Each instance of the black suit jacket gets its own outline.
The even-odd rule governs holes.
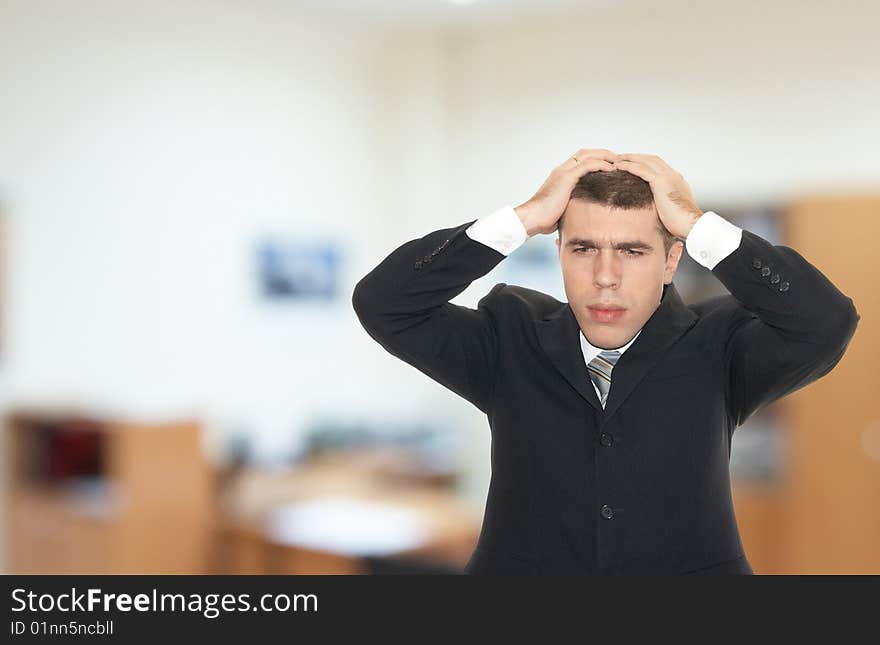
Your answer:
[[[729,460],[732,434],[754,411],[826,375],[840,360],[860,319],[852,301],[793,249],[773,244],[744,229],[740,247],[715,266],[712,272],[731,293],[686,306],[672,284],[665,286],[661,303],[615,366],[609,397],[604,411],[588,376],[580,344],[578,323],[569,304],[532,289],[499,283],[472,309],[447,302],[506,258],[502,253],[473,240],[465,232],[474,221],[437,231],[399,246],[356,285],[351,302],[365,330],[386,350],[472,403],[487,416],[491,431],[491,478],[480,537],[465,570],[469,573],[626,574],[752,573],[738,533],[730,487]]]

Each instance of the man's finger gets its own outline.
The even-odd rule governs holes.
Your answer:
[[[578,151],[581,155],[590,157],[601,158],[606,160],[610,160],[616,157],[615,153],[607,149],[582,149]]]
[[[605,151],[599,154],[583,154],[588,151],[578,151],[559,167],[566,171],[577,176],[581,176],[586,173],[589,169],[595,170],[599,169],[608,170],[613,169],[604,165],[600,168],[595,167],[594,162],[599,161],[605,164],[612,164],[617,158],[615,154]]]
[[[581,177],[589,172],[600,171],[612,171],[615,169],[614,164],[603,159],[595,158],[588,158],[585,160],[580,160],[580,157],[578,163],[571,170],[573,175],[578,178]]]
[[[617,156],[621,159],[636,161],[648,166],[658,173],[675,176],[680,174],[660,157],[652,154],[623,153]]]
[[[613,164],[617,168],[629,172],[650,182],[656,179],[659,173],[649,166],[639,161],[623,160],[618,160]]]
[[[649,168],[658,173],[664,172],[665,163],[654,155],[650,155],[637,153],[622,153],[618,155],[618,160],[631,161],[636,162],[648,167]]]
[[[614,161],[617,157],[617,155],[611,151],[606,149],[578,149],[566,162],[576,163],[573,161],[576,159],[578,163],[582,162],[589,158],[602,159],[606,161]]]
[[[675,170],[662,158],[656,155],[648,155],[649,161],[656,167],[667,173],[672,174],[677,174]]]

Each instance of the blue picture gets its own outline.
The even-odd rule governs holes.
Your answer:
[[[262,295],[270,299],[331,300],[336,297],[338,286],[338,269],[339,261],[337,248],[331,244],[315,243],[287,243],[272,240],[263,242],[259,248],[259,271]]]

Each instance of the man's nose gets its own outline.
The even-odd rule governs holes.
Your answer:
[[[616,251],[612,250],[603,250],[598,252],[596,260],[594,264],[594,282],[597,287],[611,287],[615,286],[619,283],[620,273],[619,259],[616,255]]]

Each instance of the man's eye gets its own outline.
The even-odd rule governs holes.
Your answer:
[[[626,254],[631,257],[643,255],[642,251],[638,251],[633,249],[624,249]],[[593,248],[578,247],[574,249],[574,253],[579,253],[593,250]]]

